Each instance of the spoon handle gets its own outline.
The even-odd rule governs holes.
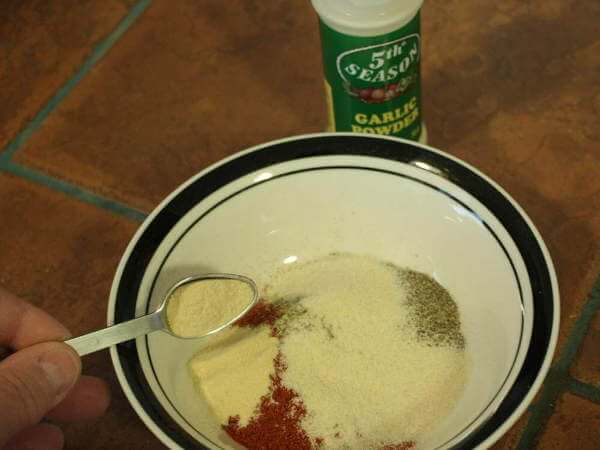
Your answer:
[[[157,330],[164,329],[165,326],[160,313],[156,312],[151,314],[140,317],[80,336],[65,341],[65,343],[74,348],[80,356],[86,355],[149,333]]]

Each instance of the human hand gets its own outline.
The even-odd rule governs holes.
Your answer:
[[[109,391],[105,383],[96,377],[80,376],[81,368],[80,358],[72,348],[61,342],[69,336],[68,330],[47,313],[0,288],[0,346],[15,352],[0,361],[0,448],[4,450],[57,450],[63,447],[64,439],[62,431],[55,425],[41,421],[45,418],[53,421],[64,422],[77,421],[95,418],[103,414],[109,403]]]

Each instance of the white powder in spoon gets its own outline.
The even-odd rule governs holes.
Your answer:
[[[251,302],[254,294],[251,286],[244,282],[232,279],[205,279],[188,283],[176,289],[169,299],[167,307],[167,321],[172,332],[176,335],[183,337],[193,337],[202,336],[224,324],[241,313]]]

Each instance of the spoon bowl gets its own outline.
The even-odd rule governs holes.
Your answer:
[[[159,306],[153,313],[146,315],[74,338],[64,341],[75,349],[80,356],[95,352],[158,330],[164,331],[179,339],[198,339],[220,332],[234,323],[245,315],[256,303],[258,299],[258,288],[253,280],[242,275],[223,273],[187,277],[179,281],[172,286]],[[192,299],[189,294],[183,295],[177,295],[183,292],[189,292],[191,288],[199,288],[202,283],[220,281],[243,283],[250,288],[244,298],[231,299],[222,294],[227,291],[220,290],[215,297],[205,297],[196,292]],[[200,317],[198,322],[203,326],[197,327],[193,321],[191,330],[198,330],[197,334],[184,334],[178,333],[173,329],[175,322],[170,318],[171,304],[176,301],[186,306],[183,316],[188,316],[192,313],[204,313],[204,317]],[[218,307],[222,307],[215,315],[214,310]],[[208,301],[208,305],[197,303]],[[189,323],[189,317],[185,317]]]
[[[245,276],[234,274],[206,274],[208,275],[194,276],[183,279],[171,287],[156,312],[161,314],[162,319],[165,326],[163,330],[174,336],[183,339],[195,339],[212,335],[223,330],[239,320],[255,305],[258,300],[258,288],[253,280]],[[209,323],[205,323],[204,331],[193,335],[178,333],[174,328],[169,317],[170,306],[177,300],[177,293],[182,291],[184,287],[197,287],[200,283],[209,281],[219,280],[229,282],[243,283],[250,289],[248,298],[238,298],[240,305],[233,305],[232,300],[228,304],[233,306],[229,314],[217,314]],[[208,308],[215,309],[222,305],[210,303],[216,299],[212,298],[208,299]]]

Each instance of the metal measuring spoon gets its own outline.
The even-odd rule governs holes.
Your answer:
[[[158,330],[163,330],[176,337],[183,339],[203,337],[214,334],[224,329],[238,320],[248,312],[256,303],[258,299],[258,289],[253,280],[244,276],[232,274],[207,274],[183,279],[171,287],[161,304],[155,312],[93,332],[64,341],[75,349],[80,356],[95,352]],[[174,293],[184,286],[209,280],[232,280],[247,284],[251,289],[251,295],[246,306],[235,316],[228,318],[225,322],[215,323],[214,327],[198,336],[179,336],[173,332],[167,319],[167,307],[170,301],[175,298]]]

